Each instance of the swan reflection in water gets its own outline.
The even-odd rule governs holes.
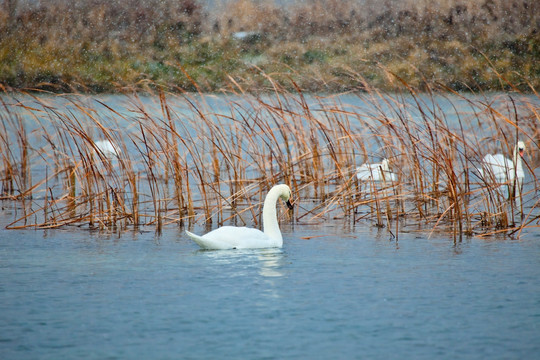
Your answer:
[[[270,249],[265,249],[259,252],[258,257],[261,263],[261,267],[259,273],[261,276],[268,277],[280,277],[284,275],[283,267],[284,263],[284,255],[283,250],[279,249],[272,248]]]
[[[262,249],[242,249],[210,251],[206,250],[197,250],[197,253],[202,254],[216,262],[216,264],[225,265],[231,264],[229,275],[239,276],[249,276],[252,272],[254,268],[259,267],[258,274],[264,277],[270,278],[283,276],[285,273],[283,269],[285,256],[284,251],[280,248],[266,248]]]

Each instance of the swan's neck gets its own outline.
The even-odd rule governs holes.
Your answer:
[[[516,198],[520,198],[521,196],[522,179],[523,175],[522,159],[517,145],[516,146],[514,150],[514,164],[515,168],[514,187],[514,195]]]
[[[276,242],[276,245],[280,247],[283,243],[281,232],[278,224],[277,217],[276,204],[279,198],[279,192],[275,191],[270,191],[267,195],[263,207],[263,230],[265,234],[269,236],[272,240]]]
[[[523,170],[522,165],[522,161],[517,145],[514,150],[514,156],[513,160],[515,167],[516,171],[518,172]]]

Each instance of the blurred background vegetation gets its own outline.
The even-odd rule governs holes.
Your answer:
[[[455,90],[507,90],[534,91],[540,84],[540,0],[362,0],[295,0],[277,2],[258,0],[199,1],[195,0],[40,0],[3,0],[0,10],[0,84],[7,88],[43,88],[56,91],[108,92],[162,85],[177,91],[261,91],[271,87],[267,75],[287,87],[297,86],[305,91],[326,92],[357,90],[369,85],[390,91],[404,83],[422,89],[425,83],[437,83]]]

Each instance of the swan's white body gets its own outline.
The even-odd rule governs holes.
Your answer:
[[[110,141],[108,140],[99,140],[94,143],[97,150],[104,156],[108,159],[112,159],[114,157],[119,157],[121,151],[120,150],[117,146]]]
[[[289,201],[291,194],[290,188],[286,185],[282,184],[273,187],[268,193],[263,206],[263,232],[257,229],[244,227],[225,226],[212,231],[202,236],[186,231],[187,235],[202,248],[207,249],[238,249],[261,248],[282,247],[283,243],[282,235],[278,224],[276,208],[276,204],[279,198],[282,198],[291,209],[292,207]]]
[[[392,182],[397,180],[396,174],[390,172],[388,163],[390,162],[386,159],[383,159],[381,163],[369,164],[364,164],[356,168],[356,173],[357,179],[361,181],[387,181]]]
[[[516,190],[520,191],[523,182],[524,176],[522,161],[522,157],[525,150],[525,144],[520,140],[514,148],[513,160],[506,158],[501,154],[494,154],[496,155],[489,154],[485,156],[482,162],[482,168],[477,169],[486,182],[490,183],[494,182],[500,184],[508,183],[512,188],[514,185],[514,180],[516,180]],[[520,195],[517,191],[515,195]]]

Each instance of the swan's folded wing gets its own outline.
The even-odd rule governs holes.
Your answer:
[[[383,170],[383,166],[380,162],[376,164],[364,164],[356,168],[356,173],[357,179],[362,181],[366,181],[370,180],[375,181],[382,181],[383,179],[386,181],[393,181],[391,182],[398,180],[395,174],[388,170]],[[384,172],[384,178],[382,177]]]
[[[396,174],[389,171],[385,171],[384,173],[385,179],[386,181],[395,182],[397,181],[397,176]]]
[[[358,180],[367,180],[371,178],[371,173],[365,170],[361,170],[363,171],[357,171],[357,173],[356,175]]]
[[[484,165],[489,172],[485,175],[492,176],[499,182],[506,182],[509,178],[513,178],[514,166],[513,162],[509,159],[505,158],[502,154],[497,154],[493,155],[489,154],[483,158]]]
[[[373,176],[374,173],[378,172],[378,168],[375,166],[378,164],[372,165],[374,164],[362,164],[362,165],[356,168],[356,175],[358,180],[370,180]]]
[[[202,236],[199,236],[186,231],[186,232],[200,247],[207,249],[229,249],[258,248],[262,248],[275,246],[269,237],[259,230],[245,227],[240,227],[224,226]]]

